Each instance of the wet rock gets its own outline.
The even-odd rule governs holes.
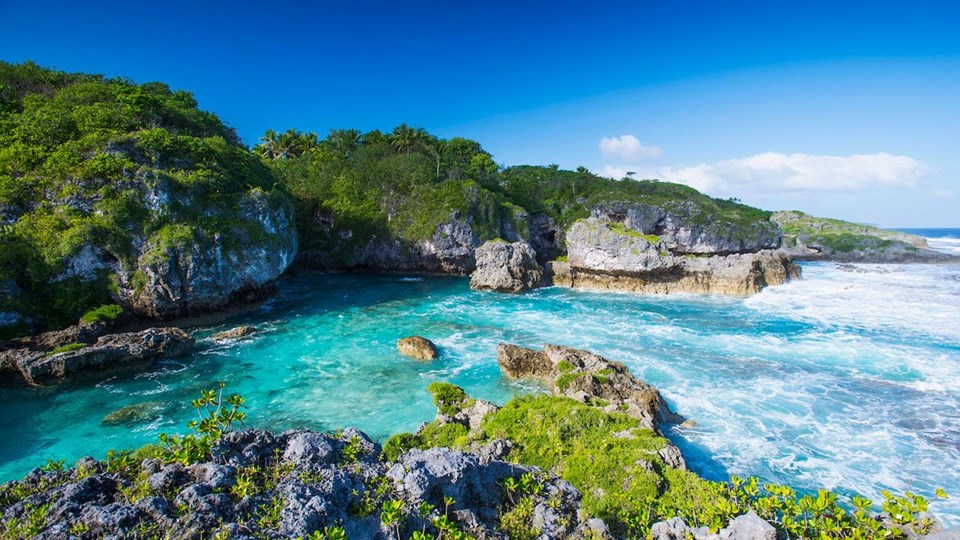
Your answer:
[[[536,259],[536,253],[530,245],[524,242],[509,243],[499,240],[494,240],[485,243],[475,252],[476,268],[471,276],[470,285],[472,289],[514,293],[544,285],[544,271]]]
[[[158,358],[179,356],[185,354],[194,344],[194,339],[179,328],[152,328],[139,332],[104,335],[93,344],[74,350],[59,353],[25,355],[17,360],[17,367],[27,382],[31,384],[40,384],[57,380],[78,372],[97,370],[153,360]]]
[[[433,342],[425,338],[418,336],[411,336],[398,340],[397,344],[397,348],[400,353],[409,357],[421,360],[431,360],[436,359],[439,355],[438,349]]]
[[[257,328],[250,325],[244,325],[229,330],[215,333],[210,336],[211,339],[216,340],[226,340],[237,339],[251,335],[257,332]]]

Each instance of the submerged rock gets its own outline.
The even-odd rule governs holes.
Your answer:
[[[476,269],[471,276],[470,285],[472,289],[514,293],[544,285],[544,272],[536,259],[537,255],[533,248],[525,242],[510,242],[495,240],[487,242],[476,250]]]
[[[78,372],[96,370],[127,365],[138,362],[150,361],[158,358],[180,356],[190,350],[195,340],[180,328],[152,328],[139,332],[106,335],[100,337],[94,344],[77,344],[77,348],[72,348],[63,352],[40,352],[24,350],[15,361],[15,367],[29,384],[40,384],[57,380]]]
[[[397,349],[402,354],[420,360],[432,360],[438,358],[439,352],[435,344],[431,341],[425,338],[418,336],[411,336],[398,340],[397,345]]]
[[[250,325],[244,325],[228,330],[215,333],[210,336],[211,339],[216,340],[222,340],[237,339],[248,336],[257,332],[257,328]]]
[[[161,417],[164,413],[167,407],[164,403],[156,401],[150,401],[126,406],[119,409],[108,414],[102,419],[101,424],[109,426],[114,425],[134,425],[149,422]]]

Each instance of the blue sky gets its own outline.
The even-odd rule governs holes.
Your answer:
[[[405,121],[442,136],[466,136],[479,140],[502,164],[553,163],[614,175],[626,172],[687,183],[718,197],[735,196],[768,209],[797,208],[817,214],[891,226],[960,226],[960,2],[725,2],[686,0],[647,2],[483,2],[460,0],[390,2],[228,2],[0,2],[0,60],[31,60],[61,69],[127,76],[141,82],[160,80],[194,93],[202,107],[215,111],[251,144],[266,128],[326,131],[332,128],[386,129]]]

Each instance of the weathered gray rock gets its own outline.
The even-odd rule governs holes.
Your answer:
[[[529,244],[522,242],[508,243],[504,241],[495,240],[487,242],[475,251],[476,269],[471,275],[470,286],[476,290],[490,290],[498,292],[517,292],[544,285],[544,271],[536,259],[536,253]]]
[[[40,384],[57,380],[78,372],[96,370],[133,364],[165,357],[173,357],[185,354],[194,345],[194,339],[180,328],[152,328],[139,332],[104,335],[93,344],[74,350],[58,353],[23,353],[16,361],[16,367],[29,384]]]
[[[784,253],[769,250],[730,254],[698,255],[691,253],[679,255],[671,250],[663,239],[652,235],[643,235],[620,224],[594,218],[576,221],[567,233],[568,261],[551,263],[547,271],[554,284],[564,286],[663,294],[681,292],[744,295],[753,294],[767,286],[781,284],[800,276],[800,269]]]
[[[720,530],[719,535],[721,540],[777,540],[777,533],[774,527],[751,510],[747,513],[733,519],[726,528]]]
[[[411,336],[398,340],[397,344],[397,348],[400,353],[406,356],[420,360],[432,360],[438,358],[439,354],[439,350],[433,342],[420,336]]]
[[[238,222],[259,225],[265,234],[253,238],[243,226],[212,236],[196,229],[194,242],[178,244],[152,244],[145,240],[140,243],[138,261],[133,269],[114,268],[120,277],[119,300],[140,315],[165,318],[225,307],[232,300],[262,293],[293,261],[297,251],[297,237],[294,227],[292,210],[289,205],[273,199],[262,191],[252,190],[239,200]]]
[[[237,339],[251,335],[257,332],[257,328],[250,325],[243,325],[232,329],[215,333],[210,336],[211,339],[216,340],[226,340]]]
[[[647,428],[657,430],[660,422],[679,423],[684,421],[683,417],[671,411],[657,388],[637,379],[624,364],[612,361],[590,352],[556,345],[545,344],[543,352],[507,344],[500,344],[498,348],[497,361],[504,373],[512,378],[537,378],[547,383],[554,394],[570,397],[589,404],[602,403],[605,411],[620,412],[636,418]],[[676,456],[670,455],[675,463],[678,457],[682,466],[682,459],[676,451]]]
[[[503,493],[502,480],[530,473],[537,476],[541,490],[533,495],[530,522],[544,539],[608,538],[605,524],[598,520],[583,521],[579,492],[568,483],[534,469],[443,448],[410,451],[395,462],[380,461],[380,448],[360,431],[350,428],[335,436],[306,431],[291,431],[278,435],[256,429],[227,433],[214,449],[215,460],[186,466],[176,463],[160,467],[158,460],[145,460],[140,468],[103,473],[85,464],[85,479],[72,481],[79,471],[47,472],[37,469],[22,481],[23,486],[0,485],[5,506],[0,509],[0,531],[15,522],[24,523],[32,509],[49,504],[46,517],[35,537],[57,539],[78,537],[70,531],[84,530],[83,538],[135,538],[172,531],[177,538],[210,538],[219,533],[235,538],[306,538],[326,526],[340,524],[351,538],[410,538],[414,531],[440,534],[432,522],[444,515],[459,529],[477,538],[502,538],[499,519],[517,503]],[[232,488],[237,485],[238,468],[224,463],[256,464],[271,480],[257,479],[259,492],[240,497]],[[398,528],[383,525],[382,504],[394,500],[404,501]],[[142,481],[142,471],[148,472],[146,491],[134,484]],[[347,445],[360,450],[359,455],[343,453]],[[423,502],[435,507],[420,514]],[[31,493],[19,500],[14,493]],[[444,496],[456,501],[448,506]],[[260,519],[269,514],[277,519]]]
[[[629,202],[605,202],[594,207],[591,212],[594,218],[620,223],[624,228],[640,235],[656,235],[669,252],[680,254],[721,254],[746,253],[779,248],[783,235],[775,222],[759,220],[735,222],[718,219],[714,216],[705,214],[703,209],[690,201],[673,201],[660,206]]]

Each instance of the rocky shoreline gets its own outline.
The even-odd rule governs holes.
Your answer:
[[[570,466],[534,466],[517,457],[541,451],[522,436],[497,436],[500,417],[539,402],[520,397],[501,407],[466,395],[460,388],[444,383],[430,385],[439,413],[415,434],[398,434],[381,446],[359,430],[348,428],[332,434],[295,430],[278,434],[256,429],[230,430],[244,400],[211,392],[193,405],[215,412],[194,436],[161,436],[160,443],[132,452],[110,452],[104,461],[82,457],[72,469],[55,464],[33,471],[23,479],[0,485],[0,532],[4,537],[49,539],[128,538],[182,538],[437,539],[446,538],[572,540],[620,539],[640,535],[657,540],[775,540],[784,536],[791,522],[748,502],[751,496],[741,483],[709,484],[688,472],[678,449],[660,436],[660,424],[686,422],[670,409],[656,388],[635,378],[625,366],[589,352],[555,345],[536,350],[501,343],[497,352],[497,362],[508,377],[541,379],[554,397],[538,397],[547,409],[529,409],[536,415],[546,414],[552,405],[571,409],[559,417],[539,416],[538,426],[523,429],[560,430],[579,438],[597,429],[596,421],[611,423],[599,447],[582,447],[584,439],[572,439],[571,458],[607,459],[631,448],[647,457],[639,460],[625,453],[616,469],[624,490],[636,488],[636,474],[657,480],[651,501],[701,489],[716,490],[693,508],[669,506],[642,519],[603,509],[597,516],[598,501],[613,495],[589,486],[594,481],[568,475]],[[836,522],[843,527],[869,527],[880,535],[947,539],[957,531],[944,531],[935,519],[922,513],[903,523],[881,516]],[[576,417],[593,418],[585,425],[552,425]],[[695,523],[699,511],[709,512],[708,524]],[[455,440],[441,434],[449,432],[462,433]],[[613,432],[615,425],[635,427]],[[833,512],[833,502],[822,511]]]

